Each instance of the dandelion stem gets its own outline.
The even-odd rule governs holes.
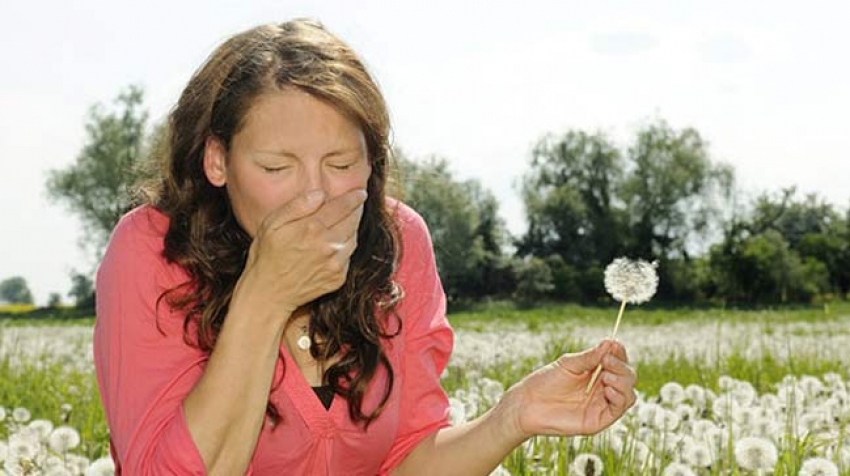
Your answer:
[[[620,307],[615,325],[612,333],[610,337],[611,339],[615,339],[621,320],[622,316],[624,312],[628,299],[623,299]],[[589,393],[596,381],[602,369],[602,365],[600,363],[594,371],[588,384],[585,393]]]
[[[614,329],[611,335],[611,339],[615,338],[620,324],[621,320],[623,314],[627,303],[627,299],[624,299],[621,304],[615,325]]]

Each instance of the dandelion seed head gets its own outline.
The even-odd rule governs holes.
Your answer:
[[[30,420],[31,414],[29,410],[25,408],[21,407],[16,407],[12,412],[12,419],[19,423],[24,423]]]
[[[684,460],[691,465],[698,468],[707,468],[713,464],[714,460],[711,450],[707,445],[697,442],[693,442],[685,447],[682,455]]]
[[[588,453],[583,453],[576,456],[570,466],[570,476],[599,476],[603,474],[603,462],[597,455]]]
[[[80,442],[80,436],[76,429],[66,426],[62,426],[55,429],[50,435],[48,440],[48,444],[51,449],[56,452],[62,454],[66,453],[70,449],[72,449],[78,446]]]
[[[40,441],[45,441],[53,429],[54,427],[53,423],[47,420],[41,419],[33,420],[26,426],[35,431]]]
[[[659,392],[662,402],[674,406],[682,402],[686,397],[685,390],[681,385],[676,382],[668,382],[662,386]]]
[[[615,300],[632,304],[639,304],[649,301],[655,293],[658,285],[657,262],[648,263],[642,260],[633,260],[621,257],[616,259],[606,267],[604,274],[604,282],[606,290]]]
[[[86,476],[114,476],[115,468],[114,463],[111,458],[105,457],[94,461],[85,469],[84,474]],[[509,476],[510,476],[510,473],[504,473]],[[498,475],[501,473],[494,473]]]
[[[799,476],[838,476],[839,474],[838,467],[831,461],[827,459],[819,457],[816,457],[805,460],[802,465],[799,472]]]
[[[684,464],[675,462],[671,462],[663,471],[662,476],[696,476],[693,470],[688,466]]]
[[[690,402],[696,406],[701,407],[705,406],[707,396],[705,390],[701,387],[695,384],[691,384],[684,388],[685,393],[686,397]]]
[[[466,414],[465,405],[463,401],[454,397],[449,398],[450,408],[450,421],[453,426],[458,426],[466,421]]]
[[[735,443],[734,452],[735,458],[738,464],[743,468],[750,471],[764,470],[773,469],[778,459],[777,447],[770,441],[762,438],[754,437],[747,437],[741,439]]]

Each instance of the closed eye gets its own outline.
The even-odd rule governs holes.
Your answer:
[[[262,167],[265,172],[272,173],[276,173],[284,170],[289,168],[288,166],[278,167],[273,168],[264,166]]]

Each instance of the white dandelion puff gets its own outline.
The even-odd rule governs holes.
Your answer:
[[[463,401],[457,398],[453,397],[449,398],[450,408],[450,421],[453,426],[458,426],[466,421],[466,412],[465,405]]]
[[[510,472],[502,466],[500,465],[491,472],[489,476],[512,476]]]
[[[72,472],[67,469],[60,466],[56,466],[47,470],[42,474],[45,476],[76,476]]]
[[[838,476],[839,472],[838,467],[831,461],[824,458],[816,457],[805,460],[802,465],[799,472],[799,476]]]
[[[17,407],[12,412],[12,419],[19,423],[25,423],[31,419],[31,414],[28,409],[21,407]]]
[[[662,476],[696,476],[696,474],[689,466],[676,462],[672,462],[663,470]]]
[[[742,468],[751,471],[766,470],[774,468],[778,458],[777,448],[773,443],[763,438],[751,437],[741,438],[735,445],[734,450],[735,459]]]
[[[640,304],[648,301],[655,293],[658,287],[657,262],[648,263],[642,260],[633,260],[621,257],[616,259],[606,267],[604,274],[604,283],[606,290],[616,300],[621,302],[619,311],[611,338],[615,338],[627,303]],[[586,393],[589,393],[595,383],[602,368],[601,363],[596,368],[586,388]]]
[[[45,441],[52,431],[53,431],[54,427],[53,423],[48,420],[41,419],[37,419],[30,422],[27,426],[36,432],[40,441]]]
[[[66,426],[62,426],[57,428],[50,434],[48,443],[51,449],[56,452],[62,454],[66,453],[70,449],[77,447],[80,443],[80,436],[76,429]]]
[[[678,382],[668,382],[662,386],[659,392],[662,402],[674,406],[685,400],[686,396],[684,388]]]
[[[114,476],[115,468],[114,463],[111,458],[105,457],[94,461],[85,469],[84,476]]]
[[[683,460],[693,466],[699,468],[706,468],[712,465],[714,461],[714,458],[710,449],[706,444],[694,442],[685,447],[683,451]]]
[[[604,283],[607,292],[618,301],[639,304],[646,302],[652,298],[658,287],[657,262],[648,263],[642,260],[632,260],[625,258],[618,258],[606,267],[604,274]]]
[[[570,476],[599,476],[603,474],[603,470],[604,468],[602,460],[596,455],[587,453],[583,453],[576,456],[576,457],[570,466]]]

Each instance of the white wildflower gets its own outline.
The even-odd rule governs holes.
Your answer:
[[[68,470],[60,466],[56,466],[47,470],[42,474],[45,476],[75,476],[75,474]]]
[[[502,466],[500,465],[491,472],[489,476],[512,476],[510,472]],[[88,474],[85,476],[89,476]]]
[[[4,407],[0,406],[0,422],[2,422],[5,420],[6,416],[6,411]]]
[[[27,426],[36,432],[40,441],[46,441],[49,434],[50,434],[54,427],[53,423],[47,420],[41,419],[32,420]]]
[[[21,407],[17,407],[12,412],[12,419],[19,423],[24,423],[30,420],[31,414],[28,409]]]
[[[449,398],[450,408],[450,421],[452,426],[458,426],[466,421],[466,413],[465,406],[463,401],[454,397]]]
[[[599,476],[603,474],[603,469],[604,469],[602,461],[597,455],[586,453],[578,454],[570,466],[570,476]]]
[[[642,260],[632,260],[625,258],[618,258],[606,267],[604,274],[604,282],[606,291],[614,297],[617,301],[638,304],[648,301],[655,294],[658,285],[657,262],[649,263]]]
[[[686,465],[676,462],[672,462],[663,470],[662,476],[697,476],[691,468]]]
[[[799,471],[799,476],[838,476],[839,474],[838,467],[831,461],[824,458],[816,457],[805,460]]]
[[[694,384],[689,384],[685,389],[685,393],[687,398],[696,406],[704,407],[706,399],[706,395],[705,390],[701,387]]]
[[[694,442],[684,447],[683,456],[684,461],[697,468],[706,468],[712,465],[714,461],[714,458],[710,449],[707,445],[703,443]]]
[[[662,386],[659,392],[662,402],[672,406],[678,405],[680,403],[686,398],[685,390],[678,382],[668,382]]]
[[[751,471],[766,470],[773,469],[778,459],[777,448],[773,443],[766,439],[754,437],[747,437],[738,441],[735,445],[734,452],[737,463],[743,468]]]
[[[4,441],[0,440],[0,462],[4,462],[7,457],[8,453],[8,446]]]
[[[55,429],[49,436],[49,445],[52,450],[58,453],[63,454],[79,445],[80,441],[80,436],[76,429],[67,426],[63,426]]]
[[[84,476],[113,476],[115,471],[114,463],[111,458],[105,457],[94,461],[85,469]],[[510,476],[510,473],[503,473],[509,476]],[[495,472],[492,474],[500,474]]]

